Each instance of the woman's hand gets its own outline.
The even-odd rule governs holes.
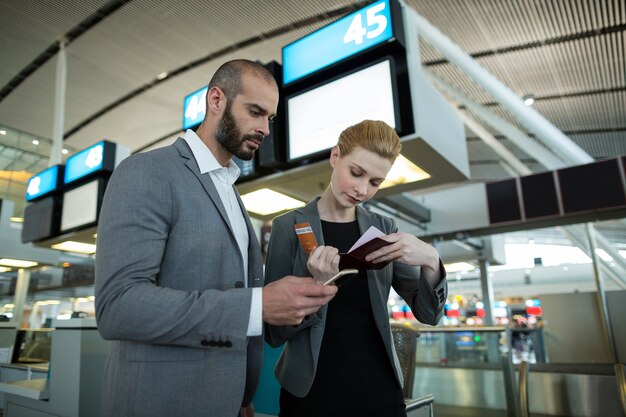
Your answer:
[[[316,280],[324,282],[328,280],[338,272],[339,262],[340,258],[338,254],[338,249],[331,246],[319,246],[310,254],[307,263],[308,270]]]
[[[436,249],[413,235],[402,232],[397,232],[380,238],[393,243],[377,250],[367,255],[365,259],[374,263],[386,261],[397,261],[409,265],[421,267],[426,277],[439,277],[440,273],[439,269],[439,256]]]

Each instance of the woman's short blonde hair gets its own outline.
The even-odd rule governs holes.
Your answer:
[[[371,120],[363,120],[363,121],[351,126],[347,128],[340,134],[337,145],[341,156],[349,155],[356,147],[360,147],[364,149],[372,152],[383,158],[387,159],[393,162],[401,152],[401,145],[399,136],[393,128],[383,121]]]

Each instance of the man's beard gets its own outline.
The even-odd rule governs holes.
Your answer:
[[[254,156],[254,150],[251,150],[244,146],[247,140],[255,140],[262,144],[264,136],[260,134],[250,134],[242,136],[240,130],[235,121],[232,115],[230,103],[228,103],[226,107],[223,115],[215,131],[215,136],[218,142],[223,146],[232,154],[242,160],[251,160]]]

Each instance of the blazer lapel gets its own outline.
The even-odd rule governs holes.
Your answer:
[[[209,174],[201,174],[196,161],[189,147],[183,138],[178,138],[174,145],[178,150],[181,156],[186,159],[185,165],[197,178],[216,207],[222,219],[228,227],[234,240],[234,234],[224,206],[217,190]]]

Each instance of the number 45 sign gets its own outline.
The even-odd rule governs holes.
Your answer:
[[[390,39],[393,37],[393,31],[389,0],[384,0],[372,4],[308,35],[288,45],[283,48],[283,83],[287,84],[305,76]]]

